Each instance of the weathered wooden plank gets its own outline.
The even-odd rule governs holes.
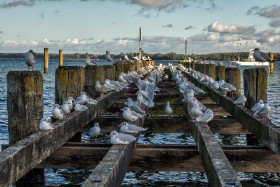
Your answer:
[[[157,144],[138,144],[132,156],[128,170],[133,171],[181,171],[204,172],[204,168],[196,146],[192,145]],[[38,168],[65,169],[94,169],[106,154],[111,147],[111,144],[74,143],[73,142],[67,143],[56,151],[49,157],[36,167]],[[236,172],[257,172],[264,173],[271,172],[278,173],[280,169],[280,156],[274,153],[268,149],[262,146],[221,146],[226,156]]]
[[[81,112],[73,112],[68,115],[68,119],[63,121],[60,125],[56,125],[54,129],[49,131],[40,131],[25,138],[18,142],[12,146],[0,152],[0,186],[10,186],[38,164],[45,159],[66,142],[79,131],[84,126],[93,119],[95,118],[100,106],[107,107],[115,100],[123,95],[126,91],[124,90],[119,92],[112,92],[105,95],[103,99],[100,100],[97,106],[93,105],[90,105],[88,110]]]
[[[133,153],[137,140],[127,145],[113,145],[102,160],[96,167],[93,172],[86,180],[82,186],[84,187],[101,186],[110,186],[114,187],[116,186],[120,186],[125,176],[128,167],[130,162],[131,157]],[[144,122],[144,118],[141,118],[137,120],[138,126],[143,126]],[[138,134],[136,137],[140,136]]]
[[[205,90],[211,98],[230,113],[249,131],[259,138],[260,141],[264,144],[270,149],[278,154],[280,153],[280,128],[275,125],[269,121],[265,122],[261,119],[253,116],[253,112],[244,106],[236,105],[234,103],[235,100],[220,93],[219,91],[213,90],[206,86],[201,84],[196,80],[190,76],[188,74],[184,73],[185,76],[196,85],[201,88]]]

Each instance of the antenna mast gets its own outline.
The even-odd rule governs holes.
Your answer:
[[[142,27],[140,27],[139,38],[139,57],[140,63],[142,60],[142,52],[143,54],[142,47]]]

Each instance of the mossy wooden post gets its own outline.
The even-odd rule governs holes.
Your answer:
[[[119,76],[123,71],[124,73],[124,63],[117,63],[119,64],[115,64],[115,80],[119,80]]]
[[[273,62],[269,62],[269,73],[272,74],[274,73],[274,63]],[[270,51],[269,56],[271,59],[272,61],[274,58],[274,54],[271,52]]]
[[[193,70],[198,71],[200,72],[201,67],[200,69],[201,65],[200,63],[196,63],[194,68],[196,68]]]
[[[191,64],[191,67],[194,71],[196,67],[196,62],[194,60]]]
[[[82,90],[83,92],[85,77],[85,73],[83,67],[79,66],[61,66],[56,69],[55,82],[55,103],[60,105],[70,97],[76,98],[81,95]]]
[[[107,79],[111,80],[115,80],[115,72],[116,68],[115,70],[115,65],[105,65],[103,66],[102,66],[104,70],[104,80]]]
[[[124,66],[124,73],[127,73],[130,69],[130,65],[129,64],[131,63],[125,63]]]
[[[186,62],[186,68],[191,68],[191,62]]]
[[[225,80],[225,71],[226,67],[224,66],[216,66],[215,69],[215,80],[217,81],[221,80]]]
[[[85,69],[85,77],[84,86],[84,90],[90,97],[95,98],[97,95],[97,93],[95,89],[96,81],[99,80],[100,84],[104,84],[105,79],[104,72],[104,68],[101,66],[86,66]]]
[[[136,63],[130,63],[129,66],[129,71],[131,72],[136,70]]]
[[[228,96],[233,97],[235,99],[239,98],[241,95],[241,75],[240,70],[236,67],[232,67],[234,68],[226,68],[225,71],[225,82],[227,82],[231,84],[236,87],[237,91],[229,92],[228,91]]]
[[[143,68],[144,67],[143,62],[139,62],[140,64],[140,68]]]
[[[245,104],[246,107],[248,108],[252,108],[260,99],[267,100],[267,71],[263,68],[251,68],[249,69],[245,69],[243,72],[244,93],[247,100]]]
[[[59,66],[63,66],[63,51],[61,50],[59,50]]]
[[[44,73],[47,74],[48,74],[48,67],[49,59],[48,48],[44,48]]]
[[[30,135],[39,131],[40,120],[43,116],[43,79],[42,74],[38,71],[26,72],[28,71],[10,71],[7,76],[7,99],[8,119],[9,141],[10,146],[14,144],[18,141]],[[30,186],[33,184],[37,184],[44,185],[44,169],[33,169],[23,177],[16,183],[16,186]]]
[[[208,75],[208,76],[213,78],[215,81],[215,64],[206,64],[206,75]]]
[[[142,64],[143,62],[143,67],[147,67],[149,63],[147,62],[149,61],[143,61]]]
[[[201,64],[201,71],[200,72],[204,74],[206,74],[206,64]]]

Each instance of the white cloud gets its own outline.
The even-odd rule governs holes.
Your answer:
[[[269,23],[270,27],[276,28],[280,27],[280,19],[274,19]]]
[[[271,18],[275,18],[280,17],[280,6],[278,5],[271,5],[273,6],[269,6],[267,7],[261,8],[258,6],[254,6],[250,8],[247,12],[247,15],[253,14],[258,15],[262,17]]]
[[[255,31],[255,30],[254,26],[245,26],[231,25],[227,25],[221,24],[217,21],[215,21],[210,25],[208,27],[208,31],[211,32],[225,33],[238,34],[245,35],[249,34],[253,34]]]

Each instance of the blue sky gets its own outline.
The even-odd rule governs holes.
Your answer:
[[[238,51],[236,42],[241,42],[240,51],[248,51],[252,48],[258,47],[265,51],[279,52],[280,46],[280,0],[0,0],[0,52],[25,52],[32,48],[37,52],[43,52],[43,48],[48,47],[51,53],[57,53],[59,49],[63,49],[64,53],[92,53],[103,54],[107,49],[114,53],[138,52],[138,42],[139,26],[143,27],[143,50],[148,53],[164,53],[169,52],[184,53],[184,39],[188,39],[188,53],[199,53],[229,52]]]

